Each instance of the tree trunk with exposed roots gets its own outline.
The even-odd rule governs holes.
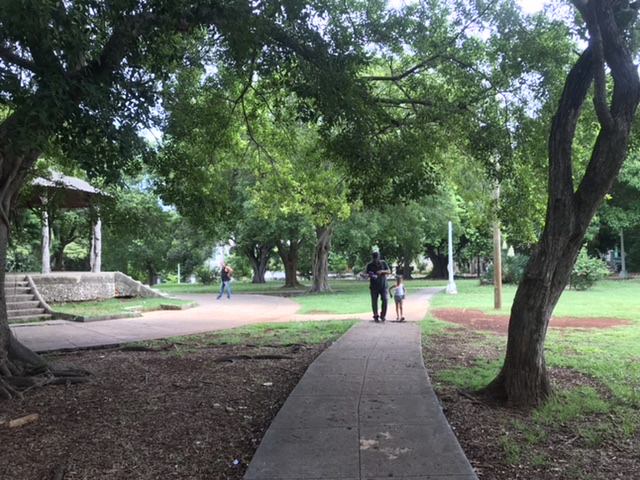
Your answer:
[[[586,21],[591,37],[589,47],[585,50],[568,75],[556,115],[553,120],[549,143],[549,195],[545,228],[540,240],[527,265],[512,306],[505,361],[498,375],[481,393],[505,400],[510,406],[537,406],[552,394],[544,357],[544,345],[549,319],[568,281],[587,228],[596,210],[613,183],[626,156],[629,133],[640,98],[640,80],[622,32],[618,28],[609,1],[591,1],[577,5]],[[571,152],[575,130],[581,109],[594,82],[594,102],[601,128],[595,143],[588,166],[578,188],[574,190]],[[613,92],[610,106],[607,102],[605,63],[609,67],[613,81]]]
[[[333,230],[333,224],[316,228],[316,243],[313,256],[313,272],[312,285],[308,293],[316,293],[320,292],[331,291],[328,280],[328,275],[329,271],[328,262],[329,255]]]
[[[273,247],[272,245],[260,244],[253,245],[255,246],[245,248],[244,251],[251,265],[253,274],[252,279],[252,283],[257,284],[262,284],[266,283],[265,275],[267,270],[270,253]]]
[[[276,243],[277,250],[284,266],[285,272],[285,288],[298,288],[303,285],[297,280],[297,269],[299,250],[303,240],[291,241],[287,244],[279,239]]]
[[[412,266],[411,268],[412,253],[411,251],[407,249],[404,256],[403,263],[402,275],[405,280],[411,280],[412,278]]]
[[[20,343],[13,334],[9,326],[6,306],[5,269],[10,228],[10,216],[16,202],[21,187],[28,171],[35,162],[39,155],[38,151],[26,148],[19,150],[8,140],[11,136],[11,129],[14,124],[15,114],[5,119],[0,128],[0,290],[0,399],[23,398],[20,389],[56,382],[56,375],[62,373],[51,369],[43,359]],[[33,374],[46,373],[46,378],[34,378]],[[68,377],[70,382],[78,381],[76,375]]]
[[[428,258],[432,261],[432,269],[427,278],[434,279],[448,279],[448,256],[440,251],[441,249],[430,245],[426,245],[426,250]]]

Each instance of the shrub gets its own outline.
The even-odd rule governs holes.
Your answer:
[[[178,277],[177,273],[169,272],[162,274],[163,281],[167,283],[178,283]]]
[[[197,281],[202,284],[207,285],[211,284],[215,281],[218,276],[218,268],[212,268],[207,265],[202,265],[194,269],[194,273]]]
[[[571,275],[570,286],[578,290],[585,290],[591,288],[595,283],[603,278],[608,272],[605,264],[601,259],[593,257],[589,257],[584,246],[579,253],[577,258]]]
[[[517,254],[511,257],[507,256],[503,261],[503,283],[519,284],[523,276],[525,268],[530,257],[521,254]]]
[[[528,256],[521,254],[517,254],[513,256],[504,255],[503,251],[502,262],[502,282],[505,284],[519,284],[522,278],[528,260]],[[490,265],[487,269],[483,277],[482,282],[484,284],[494,284],[494,274],[493,265]]]

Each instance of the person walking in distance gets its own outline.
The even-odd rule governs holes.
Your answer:
[[[403,313],[403,301],[405,297],[405,288],[402,279],[402,275],[396,275],[396,283],[389,288],[389,296],[393,295],[394,300],[395,304],[396,314],[396,321],[401,322],[405,320]]]
[[[387,275],[391,273],[388,265],[385,260],[381,260],[379,252],[375,251],[372,254],[372,261],[367,265],[366,269],[370,282],[370,290],[372,306],[373,318],[375,322],[385,321],[388,306]],[[380,316],[378,313],[378,299],[381,298],[381,305]]]
[[[221,285],[219,293],[217,297],[218,301],[222,296],[226,286],[227,292],[227,298],[231,300],[231,287],[230,289],[231,276],[233,272],[233,269],[223,261],[221,261],[221,271],[220,269],[221,277]]]

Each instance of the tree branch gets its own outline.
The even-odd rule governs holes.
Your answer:
[[[604,58],[610,69],[613,80],[613,92],[610,112],[612,125],[610,129],[601,129],[596,140],[589,163],[575,196],[580,209],[580,222],[588,223],[606,193],[610,188],[626,157],[630,131],[640,99],[640,81],[637,68],[616,18],[615,13],[608,2],[597,1],[593,11],[602,40],[602,47]]]
[[[30,71],[34,73],[37,71],[37,67],[35,63],[24,58],[14,52],[10,49],[0,46],[0,57],[8,63],[12,64]]]
[[[369,76],[361,77],[365,80],[372,81],[390,81],[395,82],[401,80],[414,73],[418,72],[432,62],[438,59],[448,59],[468,68],[473,67],[455,58],[447,55],[440,54],[436,54],[412,67],[400,74],[392,76]],[[454,45],[460,37],[474,22],[483,17],[496,2],[496,0],[494,0],[487,3],[482,11],[475,17],[469,20],[450,40],[445,46],[448,47]]]
[[[610,130],[614,128],[614,121],[608,106],[607,98],[604,56],[602,38],[599,25],[594,18],[595,14],[592,9],[591,14],[587,19],[588,28],[591,34],[591,39],[590,43],[593,51],[594,61],[594,106],[599,122],[604,129]]]
[[[424,68],[432,62],[442,57],[439,53],[436,55],[432,56],[401,73],[396,75],[386,76],[388,75],[378,76],[366,76],[362,77],[363,80],[372,81],[385,81],[396,82],[405,78],[413,74],[418,72]]]
[[[404,99],[380,98],[376,98],[377,102],[389,105],[394,105],[398,106],[403,105],[420,105],[429,107],[433,106],[433,102],[427,100],[406,98]]]
[[[549,202],[553,202],[553,197],[557,195],[562,198],[562,191],[574,191],[572,175],[572,145],[579,116],[594,76],[594,65],[592,47],[587,47],[568,74],[556,113],[553,118],[549,142]]]

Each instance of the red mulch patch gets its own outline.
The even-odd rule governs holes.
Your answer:
[[[501,315],[491,315],[481,311],[473,309],[441,308],[430,311],[435,318],[460,325],[473,330],[481,330],[490,331],[503,334],[507,334],[508,330],[509,316]],[[560,328],[606,328],[614,326],[625,325],[631,324],[628,320],[616,318],[602,318],[596,317],[592,318],[570,317],[552,317],[549,326]]]

